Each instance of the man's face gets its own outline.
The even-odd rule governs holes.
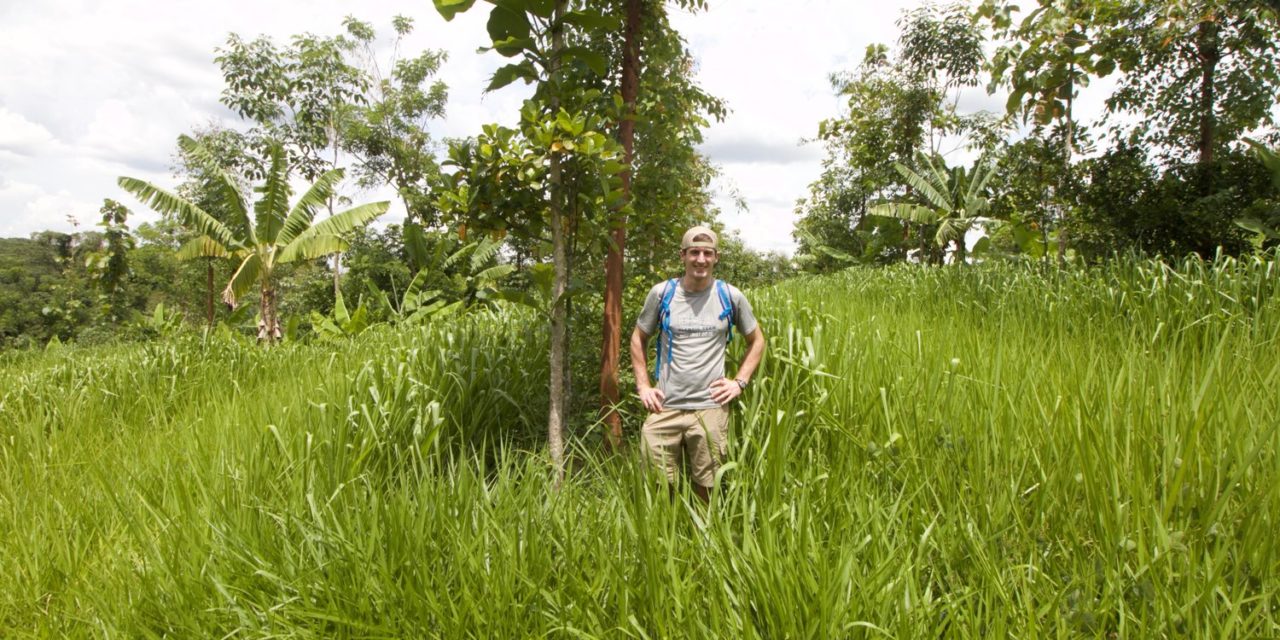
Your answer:
[[[691,247],[683,250],[681,255],[686,275],[698,279],[710,277],[718,259],[716,250],[705,247]]]

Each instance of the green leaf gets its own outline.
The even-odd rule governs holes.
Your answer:
[[[506,86],[518,79],[523,79],[527,84],[537,81],[537,75],[532,64],[527,60],[519,63],[506,65],[496,70],[485,92],[491,92]]]
[[[476,274],[473,278],[476,282],[488,284],[497,281],[515,271],[515,266],[510,264],[500,264],[484,270]]]
[[[438,12],[446,21],[450,21],[458,14],[467,11],[474,4],[475,0],[433,0],[433,4]]]
[[[383,201],[359,206],[334,215],[307,229],[283,248],[277,256],[277,260],[282,263],[289,262],[299,258],[310,259],[346,249],[333,247],[341,246],[340,235],[366,224],[384,213],[389,206],[389,202]],[[337,239],[338,243],[320,239],[330,237]]]
[[[938,212],[923,206],[909,203],[884,203],[869,207],[866,215],[878,216],[906,220],[911,222],[931,224],[938,222],[939,218]]]
[[[497,43],[511,39],[528,39],[530,32],[530,26],[527,15],[523,12],[498,4],[492,9],[487,24],[487,32],[497,48]]]
[[[947,210],[951,208],[949,198],[943,195],[947,190],[946,185],[935,173],[934,178],[936,182],[932,182],[914,170],[900,163],[895,162],[894,167],[904,178],[908,184],[914,188],[935,208]],[[932,165],[928,167],[933,170]]]
[[[254,205],[256,221],[256,237],[258,241],[267,244],[275,244],[280,231],[284,224],[289,200],[292,194],[292,189],[289,183],[289,171],[283,148],[274,144],[270,151],[271,163],[264,183],[255,190],[263,196]]]
[[[579,27],[585,31],[610,32],[621,30],[623,23],[621,19],[617,17],[603,14],[598,11],[589,10],[567,12],[562,19],[563,23]]]
[[[528,59],[533,57],[535,42],[530,38],[519,38],[513,36],[493,43],[494,46],[490,48],[481,47],[478,51],[482,53],[492,50],[497,52],[504,57],[515,57],[524,54],[528,54]]]
[[[403,239],[406,252],[409,258],[410,268],[420,273],[424,272],[430,258],[430,249],[425,234],[421,225],[410,221],[403,226]]]
[[[1234,221],[1237,226],[1252,232],[1261,234],[1270,239],[1276,240],[1280,240],[1280,231],[1272,228],[1264,222],[1254,218],[1241,218]]]
[[[232,234],[231,230],[205,211],[178,195],[147,182],[135,178],[121,177],[117,181],[121,188],[137,197],[143,204],[162,214],[173,215],[183,224],[197,232],[208,236],[227,248],[244,248],[242,242]]]
[[[336,185],[343,178],[344,170],[339,168],[328,171],[320,177],[296,203],[285,222],[276,240],[279,245],[287,244],[309,227],[316,213],[328,203],[328,199],[333,195]]]
[[[346,308],[343,296],[339,290],[335,298],[335,304],[333,312],[333,316],[339,325],[349,323],[350,316]]]
[[[581,61],[585,64],[596,74],[602,76],[606,75],[607,69],[607,60],[604,55],[598,53],[582,47],[567,47],[560,52],[565,60],[572,60],[576,59]]]
[[[555,0],[525,0],[525,4],[529,12],[541,18],[546,19],[553,17],[555,5]]]
[[[1245,140],[1253,150],[1255,154],[1269,172],[1273,186],[1280,191],[1280,153],[1274,150],[1268,148],[1257,140],[1246,138]]]
[[[299,259],[310,260],[345,251],[349,248],[349,244],[341,236],[333,235],[307,235],[297,239],[288,245],[277,257],[277,262],[286,263]]]
[[[1112,58],[1103,58],[1098,60],[1094,69],[1098,77],[1105,77],[1115,71],[1116,63]]]
[[[175,257],[179,260],[187,260],[200,257],[208,257],[223,258],[228,257],[232,254],[221,244],[214,239],[206,235],[201,235],[187,242],[176,252]]]

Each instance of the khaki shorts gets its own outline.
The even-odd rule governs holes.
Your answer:
[[[729,409],[722,407],[691,410],[672,409],[649,415],[641,430],[641,440],[647,456],[656,466],[664,472],[668,481],[674,483],[686,458],[690,468],[690,474],[694,482],[703,487],[713,487],[715,479],[715,474],[726,454],[726,438]]]

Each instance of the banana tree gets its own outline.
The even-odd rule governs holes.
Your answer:
[[[966,259],[965,234],[976,225],[994,222],[991,218],[983,216],[990,210],[990,201],[983,193],[994,172],[995,162],[979,160],[970,174],[964,167],[949,168],[940,158],[931,158],[922,154],[918,156],[920,171],[895,162],[895,168],[923,203],[904,202],[884,203],[869,207],[867,214],[937,226],[934,239],[938,247],[944,249],[949,244],[954,244],[956,264],[963,264]]]
[[[370,222],[387,210],[389,202],[368,203],[346,210],[313,224],[316,213],[323,209],[343,175],[343,169],[332,169],[322,174],[290,209],[289,201],[293,194],[289,179],[290,172],[282,147],[276,145],[270,151],[270,165],[263,184],[253,189],[259,196],[252,208],[252,220],[246,199],[230,175],[219,169],[215,177],[219,204],[229,215],[227,223],[221,222],[185,198],[146,181],[128,177],[118,178],[119,185],[155,211],[173,216],[200,235],[179,249],[178,258],[229,257],[241,262],[223,291],[222,299],[231,306],[256,286],[260,294],[258,340],[270,343],[282,337],[275,286],[276,265],[315,259],[347,249],[344,233]],[[179,138],[179,146],[192,157],[212,161],[209,152],[197,141],[185,135]]]

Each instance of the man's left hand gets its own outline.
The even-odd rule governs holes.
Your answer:
[[[722,378],[713,382],[709,388],[712,399],[719,405],[724,406],[741,395],[743,390],[734,379]]]

